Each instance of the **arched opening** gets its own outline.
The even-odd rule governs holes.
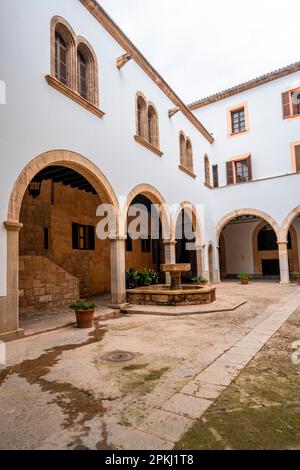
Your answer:
[[[76,73],[76,36],[70,25],[61,17],[55,15],[51,22],[51,75],[63,84],[73,89],[75,88],[76,80],[75,71]]]
[[[238,211],[225,217],[218,225],[219,249],[220,273],[222,279],[227,278],[235,278],[240,273],[247,273],[252,275],[256,278],[270,278],[279,279],[280,275],[280,264],[278,246],[278,237],[279,229],[277,225],[270,216],[259,211],[251,210],[243,212]],[[290,246],[293,243],[290,237]]]
[[[42,284],[49,280],[47,276],[41,277],[39,285],[31,285],[29,269],[27,281],[25,277],[24,293],[19,287],[18,271],[24,269],[24,264],[19,259],[19,246],[22,255],[27,252],[24,256],[34,257],[36,252],[44,260],[36,263],[35,269],[44,269],[43,263],[53,266],[54,260],[45,256],[53,247],[53,234],[45,224],[52,220],[52,227],[60,226],[61,230],[55,232],[56,246],[61,247],[61,253],[69,249],[71,232],[71,246],[73,250],[73,222],[79,225],[88,226],[88,219],[81,222],[73,219],[75,200],[81,209],[86,196],[92,198],[97,198],[108,206],[111,216],[111,232],[115,234],[114,238],[110,238],[111,283],[110,287],[112,304],[122,304],[126,300],[125,281],[125,268],[115,255],[118,251],[121,241],[119,237],[119,228],[120,214],[118,201],[111,186],[101,171],[89,160],[74,152],[59,150],[55,150],[39,155],[26,165],[14,184],[9,203],[7,219],[5,223],[7,235],[7,296],[1,299],[1,306],[3,314],[0,320],[0,333],[19,334],[19,298],[24,297],[28,299],[31,293],[25,289],[30,289],[36,296],[40,296],[39,304],[48,306],[51,302],[49,290],[53,285],[51,280],[48,286]],[[71,278],[62,272],[63,268],[58,266],[53,272],[63,285],[55,287],[60,288],[75,289],[76,278],[80,291],[80,281],[75,275]],[[93,236],[90,229],[83,229],[77,228],[78,242],[81,249],[86,251],[93,246]],[[56,198],[52,190],[52,183],[63,191],[77,191],[77,197],[69,198]],[[34,245],[30,229],[25,229],[30,216],[30,222],[39,227],[37,241]],[[59,204],[63,206],[63,213],[72,214],[71,229],[70,228],[70,217],[64,218],[58,215]],[[67,170],[74,170],[67,184],[61,179],[63,170],[65,178]],[[57,203],[56,213],[57,217],[52,219],[49,215],[52,211],[53,201]],[[20,221],[20,216],[24,222],[25,231],[19,244],[19,234],[23,227]],[[55,173],[50,177],[45,177],[47,168],[51,168]],[[106,291],[107,283],[105,279],[100,290]],[[48,210],[43,213],[43,197]],[[65,298],[63,303],[69,303],[71,295],[69,291],[69,299]],[[58,239],[62,233],[64,243],[60,243]],[[53,302],[61,302],[54,295]],[[44,217],[42,228],[40,221]],[[67,243],[65,236],[68,230]],[[106,266],[109,261],[103,260]],[[79,217],[83,217],[85,213],[81,213]],[[95,239],[95,246],[99,242]],[[63,282],[67,277],[69,281]],[[55,183],[54,178],[59,179]]]
[[[148,123],[148,111],[146,102],[144,98],[140,95],[138,95],[137,98],[137,134],[141,137],[146,140],[148,140],[149,136]]]
[[[143,194],[139,194],[134,197],[129,206],[127,218],[126,262],[126,270],[133,268],[140,272],[146,269],[153,269],[160,274],[160,266],[164,261],[164,249],[162,241],[162,221],[150,198]]]
[[[205,180],[205,184],[209,186],[211,185],[210,167],[209,159],[207,155],[205,155],[204,158],[204,162]]]
[[[90,182],[76,170],[59,165],[51,165],[38,172],[30,182],[23,198],[20,213],[20,221],[23,225],[19,239],[19,263],[20,313],[41,309],[65,305],[76,299],[110,293],[110,240],[99,240],[96,234],[97,225],[100,219],[96,215],[98,206],[103,202]]]
[[[187,139],[186,144],[186,163],[187,169],[191,171],[193,174],[194,169],[193,162],[193,154],[192,145],[189,139]]]
[[[89,101],[97,106],[99,105],[99,97],[98,74],[98,70],[97,59],[95,54],[92,48],[84,38],[78,37],[77,56],[77,90],[80,95],[85,99]]]
[[[149,142],[154,146],[158,148],[159,148],[159,133],[158,118],[157,113],[153,106],[154,105],[149,105],[148,110],[148,120],[149,138]]]
[[[196,222],[195,217],[191,210],[183,208],[178,215],[176,222],[175,234],[176,244],[176,263],[187,263],[191,264],[191,272],[186,273],[182,274],[182,280],[189,280],[193,277],[197,277],[199,271],[198,266],[197,260],[196,239]]]

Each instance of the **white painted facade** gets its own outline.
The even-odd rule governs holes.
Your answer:
[[[104,29],[79,0],[25,0],[10,0],[1,8],[0,27],[0,79],[6,84],[7,100],[5,105],[0,105],[0,148],[1,160],[0,183],[0,297],[5,297],[7,292],[7,233],[4,223],[7,219],[9,202],[14,185],[19,175],[32,159],[48,151],[66,150],[78,153],[94,163],[106,177],[122,205],[133,187],[145,183],[157,189],[169,205],[187,202],[202,206],[199,213],[203,230],[203,272],[209,272],[207,247],[211,241],[217,247],[216,226],[223,217],[235,210],[248,208],[266,212],[281,226],[286,216],[299,205],[298,191],[300,175],[292,173],[290,143],[300,140],[300,120],[282,120],[281,93],[295,84],[300,84],[300,72],[290,75],[195,111],[196,116],[216,140],[211,144],[180,111],[170,118],[167,112],[175,105],[133,59],[120,70],[116,69],[116,59],[126,52],[108,31]],[[97,56],[99,68],[100,109],[106,113],[102,119],[97,117],[47,84],[45,76],[50,73],[50,20],[57,15],[63,17],[79,35],[89,41]],[[160,148],[164,154],[161,158],[135,141],[136,127],[135,97],[139,90],[156,106],[159,118]],[[253,179],[258,181],[226,187],[225,161],[245,153],[252,153]],[[244,102],[248,103],[250,133],[228,139],[227,137],[226,108]],[[193,148],[195,180],[179,169],[179,131],[190,137]],[[209,156],[210,164],[218,164],[221,188],[209,189],[204,184],[204,154]],[[218,256],[216,251],[214,270],[218,272]],[[250,270],[252,264],[247,264],[244,270]]]

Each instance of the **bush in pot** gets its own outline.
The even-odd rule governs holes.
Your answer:
[[[94,313],[96,306],[97,305],[93,302],[89,302],[84,300],[79,300],[69,305],[69,308],[75,311],[75,312],[77,323],[78,328],[91,328],[93,325],[93,321]]]
[[[247,273],[239,273],[237,276],[239,280],[240,278],[241,284],[246,285],[248,284],[250,279],[253,279],[253,276],[251,274]]]
[[[292,274],[293,276],[297,281],[300,286],[300,272],[293,272]]]

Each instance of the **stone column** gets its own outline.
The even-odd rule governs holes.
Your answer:
[[[220,267],[220,257],[219,259],[220,253],[220,246],[216,246],[216,260],[215,277],[215,283],[219,283],[221,282]]]
[[[283,284],[288,284],[290,281],[289,268],[288,251],[288,247],[287,249],[288,242],[286,241],[278,241],[279,260],[280,270],[280,283]]]
[[[163,242],[165,254],[165,264],[176,264],[176,244],[177,244],[176,240],[170,240],[164,240]],[[166,284],[171,284],[171,277],[169,273],[166,273]]]
[[[197,272],[197,276],[198,278],[203,277],[204,260],[203,259],[203,245],[196,245],[196,256]]]
[[[23,335],[23,330],[19,330],[19,232],[23,226],[23,225],[15,221],[8,221],[4,223],[7,231],[7,297],[1,299],[0,326],[0,339],[5,340],[9,340],[14,339]]]
[[[126,237],[110,237],[110,252],[111,274],[111,303],[110,307],[115,309],[119,309],[123,308],[127,306],[126,292],[125,265],[125,243]]]

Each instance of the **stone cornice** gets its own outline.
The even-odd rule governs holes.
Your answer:
[[[200,132],[210,143],[214,143],[214,138],[212,136],[191,111],[183,102],[142,54],[118,26],[114,22],[96,0],[79,0],[97,20],[111,35],[142,69],[168,97],[182,113]]]

